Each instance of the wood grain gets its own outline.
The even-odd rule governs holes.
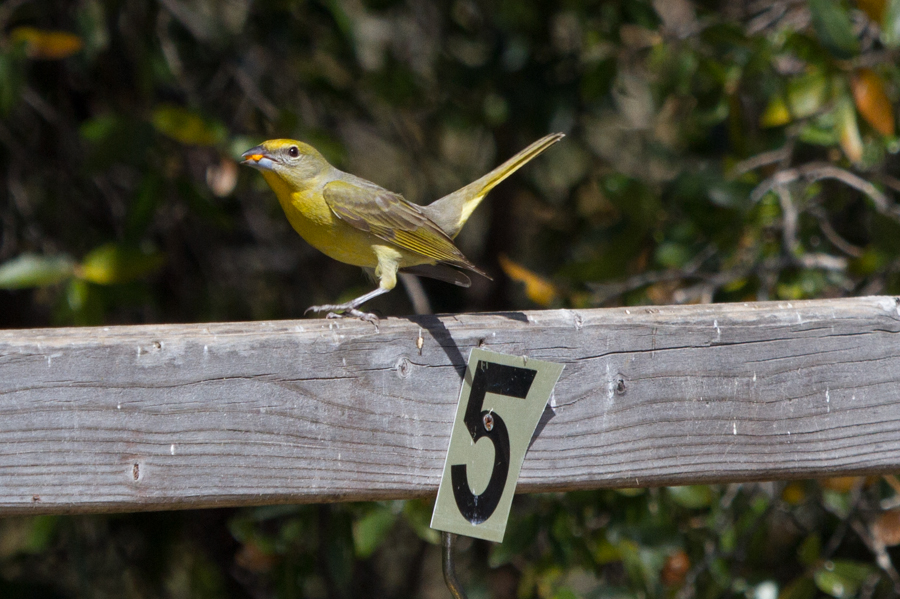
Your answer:
[[[325,320],[0,331],[0,514],[111,511],[432,496],[436,493],[465,361],[472,346],[567,364],[522,470],[519,492],[881,473],[900,470],[900,300],[888,296],[840,300],[394,318],[381,321],[379,332],[369,323]]]

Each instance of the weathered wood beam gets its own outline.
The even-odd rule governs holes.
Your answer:
[[[900,300],[886,296],[854,299],[571,311],[567,310],[385,319],[378,330],[366,322],[323,320],[0,331],[0,514],[148,510],[275,503],[422,497],[436,494],[465,359],[473,346],[567,364],[521,473],[519,492],[862,474],[900,471]]]

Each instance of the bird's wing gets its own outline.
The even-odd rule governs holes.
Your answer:
[[[468,288],[471,284],[471,279],[463,272],[444,264],[423,264],[410,267],[406,267],[400,270],[401,273],[406,273],[421,277],[426,277],[435,279],[454,284],[461,287]]]
[[[407,250],[439,262],[474,271],[484,276],[488,276],[471,263],[455,246],[450,238],[422,212],[419,207],[408,202],[401,196],[372,184],[336,180],[325,185],[323,195],[328,206],[338,218],[357,229],[371,233],[380,239]]]

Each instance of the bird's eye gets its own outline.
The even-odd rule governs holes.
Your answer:
[[[288,151],[289,156],[296,158],[300,155],[299,148],[296,146],[291,146]]]

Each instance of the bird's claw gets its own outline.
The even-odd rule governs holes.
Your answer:
[[[322,305],[318,306],[312,306],[306,309],[304,314],[311,312],[319,313],[327,311],[326,319],[337,319],[346,317],[348,315],[373,324],[377,331],[379,318],[373,313],[369,313],[363,312],[349,305]]]
[[[341,310],[343,306],[335,305],[323,305],[319,306],[310,306],[304,311],[304,315],[305,315],[312,311],[312,312],[316,313],[328,310],[328,311],[335,310]]]

